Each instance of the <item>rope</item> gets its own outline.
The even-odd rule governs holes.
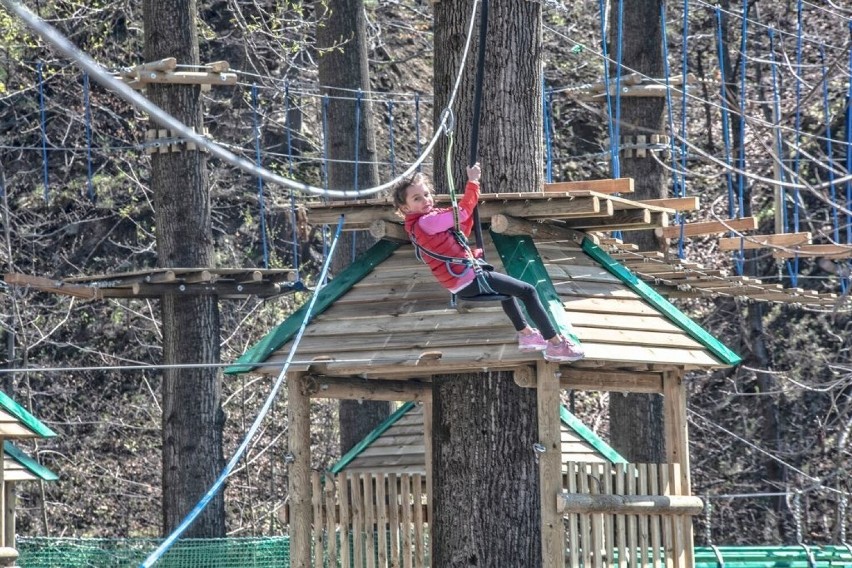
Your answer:
[[[395,176],[395,141],[394,130],[395,122],[393,113],[394,103],[391,101],[387,101],[386,104],[388,115],[389,141],[389,157],[391,172],[391,176]]]
[[[615,108],[613,149],[615,160],[612,165],[613,178],[618,178],[621,176],[620,165],[621,123],[621,89],[623,70],[623,22],[624,0],[618,0],[617,8],[618,12],[617,31],[616,60],[616,85]],[[621,233],[617,231],[614,233]]]
[[[288,163],[288,175],[292,176],[294,172],[294,167],[292,145],[291,107],[290,86],[289,81],[285,84],[285,121],[286,143],[286,152]],[[298,227],[296,214],[297,206],[294,192],[290,192],[289,198],[290,204],[289,218],[291,226],[292,249],[293,265],[296,270],[297,278],[300,273],[300,259],[298,243]]]
[[[480,14],[479,39],[478,45],[472,120],[471,141],[469,151],[469,165],[473,166],[477,162],[480,121],[481,112],[482,92],[484,77],[485,46],[486,42],[488,19],[488,0],[483,0]],[[473,213],[473,225],[476,244],[478,248],[482,250],[482,259],[485,259],[483,239],[478,206],[474,204]],[[458,221],[456,212],[456,229],[458,233]]]
[[[134,90],[114,77],[89,56],[76,47],[62,34],[15,0],[0,0],[0,4],[22,21],[36,34],[62,54],[71,59],[80,67],[89,72],[92,78],[141,111],[148,113],[153,120],[185,140],[207,149],[210,154],[252,175],[261,176],[268,182],[298,191],[322,196],[357,199],[376,194],[391,188],[399,182],[414,173],[429,154],[438,140],[443,123],[439,125],[425,150],[407,170],[395,178],[381,185],[358,191],[324,189],[283,177],[265,168],[259,168],[250,161],[236,155],[220,144],[207,139],[201,133],[197,133]],[[478,0],[474,0],[466,42],[455,83],[448,102],[448,108],[453,105],[459,87],[470,45]]]
[[[269,259],[267,238],[266,223],[264,188],[263,178],[257,176],[257,189],[259,212],[260,234],[262,249],[263,267],[269,268]],[[258,95],[256,86],[253,85],[251,93],[252,99],[254,129],[255,157],[258,168],[262,167],[261,146],[260,136],[261,138],[260,124],[258,112]]]
[[[613,168],[615,168],[619,158],[615,138],[613,121],[612,104],[610,88],[610,71],[609,67],[610,61],[608,52],[606,32],[607,22],[607,17],[604,0],[599,0],[599,9],[601,17],[601,49],[604,62],[603,68],[604,74],[604,86],[606,103],[607,121],[607,126],[610,143],[609,146],[610,160]]]
[[[87,193],[89,198],[92,203],[96,202],[96,198],[93,183],[92,140],[92,129],[91,125],[92,119],[90,101],[90,87],[88,74],[83,72],[83,97],[85,121],[86,152],[87,174]]]
[[[551,122],[552,90],[546,90],[543,78],[542,81],[543,120],[545,146],[545,157],[546,155],[545,168],[546,182],[551,184],[553,179],[552,172],[552,126]]]
[[[44,188],[43,197],[46,202],[49,198],[49,187],[48,164],[47,142],[46,121],[46,114],[43,83],[43,63],[39,62],[37,67],[39,102],[41,137],[43,173],[43,182]]]
[[[666,8],[662,3],[660,9],[661,18],[662,44],[665,84],[666,82],[666,96],[665,96],[669,129],[672,134],[669,141],[672,163],[672,170],[673,192],[676,197],[681,197],[683,192],[685,165],[681,166],[683,169],[679,171],[679,164],[676,156],[675,147],[674,124],[670,79],[670,70],[667,40],[667,31]],[[678,240],[678,258],[685,259],[684,244],[684,219],[679,210],[675,212],[675,224],[680,225],[680,232]]]
[[[163,556],[194,521],[221,488],[227,478],[244,454],[250,442],[257,432],[264,418],[269,411],[276,396],[282,385],[306,328],[322,287],[318,287],[312,296],[297,334],[292,343],[286,360],[264,404],[255,420],[252,424],[244,439],[220,475],[195,507],[160,545],[140,566],[140,568],[150,568]],[[333,254],[342,230],[344,218],[341,214],[336,230],[335,236],[321,271],[319,282],[325,282]]]
[[[722,24],[721,11],[716,9],[718,58],[720,71],[721,109],[725,161],[727,168],[732,168],[729,110],[727,92],[727,79],[725,69],[725,62],[724,43],[722,39]],[[729,218],[734,218],[736,213],[733,180],[730,169],[726,173],[726,180],[728,196]],[[734,252],[736,271],[738,275],[742,275],[742,248],[739,255]],[[738,159],[737,170],[743,171]],[[737,176],[741,186],[743,177]],[[740,128],[741,134],[744,129]]]
[[[421,144],[420,121],[420,93],[415,93],[414,104],[415,102],[415,123],[416,145],[416,151],[419,156],[421,152]],[[417,173],[421,171],[420,165],[418,164],[416,169]]]

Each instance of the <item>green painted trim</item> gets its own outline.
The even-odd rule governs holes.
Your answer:
[[[531,236],[512,236],[492,232],[491,236],[508,275],[528,283],[535,287],[544,306],[560,334],[567,336],[574,342],[579,344],[580,340],[574,333],[570,322],[564,310],[563,303],[550,278]]]
[[[8,441],[4,441],[3,450],[7,455],[31,472],[32,474],[45,481],[55,481],[59,479],[59,476],[46,467],[40,464],[21,450]]]
[[[404,404],[375,428],[363,439],[346,453],[336,464],[329,469],[330,473],[336,474],[347,467],[354,459],[410,410],[414,407],[415,402],[409,401]]]
[[[41,437],[54,437],[58,435],[47,426],[36,418],[2,391],[0,391],[0,406],[16,418],[26,427],[33,432]]]
[[[616,464],[621,463],[625,464],[629,462],[563,406],[560,406],[560,420],[588,443],[598,452],[611,463]]]
[[[742,362],[742,358],[723,344],[700,326],[684,314],[667,300],[633,274],[624,266],[613,259],[597,245],[587,238],[583,241],[582,248],[589,256],[598,262],[607,270],[689,335],[705,347],[724,364],[733,366]]]
[[[358,282],[366,276],[378,265],[390,257],[393,252],[400,247],[402,243],[380,240],[326,285],[317,292],[319,296],[314,307],[313,316],[321,314]],[[225,369],[224,374],[233,375],[248,372],[268,359],[273,352],[285,344],[297,333],[307,312],[308,302],[297,310],[248,350],[232,365]]]

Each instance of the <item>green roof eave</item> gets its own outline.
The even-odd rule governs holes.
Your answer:
[[[41,437],[54,437],[58,435],[47,426],[36,418],[2,391],[0,391],[0,406],[16,418],[27,428],[36,434]]]
[[[567,410],[564,406],[560,406],[560,418],[563,423],[589,444],[606,459],[611,463],[615,464],[622,463],[628,463],[626,459],[617,452],[575,416]]]
[[[322,313],[394,252],[402,243],[380,240],[326,285],[317,292],[318,297],[313,310],[312,317]],[[285,344],[297,333],[307,313],[309,303],[306,303],[249,349],[236,361],[225,369],[224,373],[231,375],[248,372],[268,359],[273,352]]]
[[[405,414],[414,407],[415,402],[409,401],[402,405],[393,413],[375,428],[357,444],[353,447],[335,464],[329,470],[331,474],[336,474],[344,469],[362,452],[367,448]]]
[[[59,479],[58,475],[35,460],[19,449],[7,440],[4,443],[3,448],[4,452],[37,477],[45,481],[55,481]]]
[[[536,288],[543,305],[550,316],[560,334],[570,337],[575,342],[579,344],[580,340],[573,332],[572,327],[565,312],[561,298],[553,284],[531,237],[527,236],[513,236],[492,232],[491,236],[506,271],[509,275],[530,284]]]
[[[696,323],[636,276],[631,271],[611,257],[591,240],[587,238],[583,240],[582,249],[608,271],[679,327],[709,350],[713,355],[726,365],[736,365],[743,361],[741,357],[727,347]]]

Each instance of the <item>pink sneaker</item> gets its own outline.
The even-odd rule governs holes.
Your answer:
[[[552,362],[568,362],[577,361],[584,358],[585,354],[583,347],[575,343],[568,339],[563,339],[560,343],[547,345],[543,355],[545,360]]]
[[[518,332],[518,349],[523,352],[536,352],[545,350],[548,345],[548,343],[537,329],[533,329],[533,333],[529,335],[524,335]]]

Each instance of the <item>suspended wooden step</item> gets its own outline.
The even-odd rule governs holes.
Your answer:
[[[198,67],[199,71],[177,71],[177,60],[172,57],[153,62],[144,63],[123,70],[118,74],[118,78],[133,88],[140,89],[146,88],[148,84],[170,84],[201,85],[208,88],[215,85],[222,86],[229,86],[237,84],[237,73],[228,73],[229,65],[227,61],[216,61]]]
[[[852,258],[852,245],[820,244],[809,244],[792,247],[792,250],[777,250],[772,253],[774,258],[781,259],[787,259],[797,257],[822,257],[834,259],[843,259]]]
[[[155,298],[165,294],[188,295],[215,295],[224,299],[236,299],[251,296],[268,297],[303,290],[304,286],[297,278],[296,270],[289,269],[221,268],[170,268],[166,269],[151,269],[122,273],[75,277],[58,280],[9,272],[3,277],[6,284],[87,299],[120,298]]]
[[[560,192],[486,193],[481,195],[478,207],[481,219],[489,219],[499,214],[532,222],[543,221],[562,222],[562,227],[577,230],[591,230],[603,232],[618,230],[647,230],[668,225],[669,219],[676,211],[663,206],[645,203],[590,190],[573,190]],[[381,198],[361,201],[339,201],[327,203],[311,203],[307,205],[309,222],[313,225],[336,224],[341,214],[345,216],[344,230],[368,230],[375,221],[380,220],[399,224],[401,220],[390,198]],[[435,198],[436,206],[445,207],[451,205],[449,196],[438,194]]]
[[[592,191],[605,194],[622,193],[634,193],[634,180],[631,178],[618,178],[614,179],[585,180],[561,182],[555,183],[544,183],[544,193],[560,193],[576,191]]]
[[[660,238],[668,238],[691,237],[724,233],[730,231],[736,231],[740,232],[753,230],[757,230],[757,219],[753,217],[744,217],[746,218],[731,219],[718,221],[700,222],[679,224],[655,229],[656,236]]]
[[[726,251],[735,251],[743,249],[755,249],[775,247],[788,247],[805,245],[811,243],[811,233],[807,232],[802,232],[798,233],[786,233],[767,235],[757,235],[745,237],[721,238],[719,241],[719,249]]]

